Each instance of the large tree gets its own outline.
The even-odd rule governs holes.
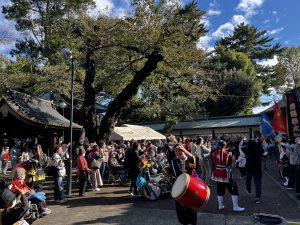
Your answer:
[[[285,81],[287,85],[287,87],[299,87],[300,85],[300,47],[293,47],[291,48],[286,48],[279,54],[278,59],[278,63],[276,67],[277,73],[280,73],[284,75]]]
[[[216,52],[218,52],[220,48],[224,47],[227,49],[233,50],[237,52],[241,52],[246,54],[251,60],[255,67],[257,77],[262,81],[263,87],[262,92],[268,93],[269,87],[274,87],[276,88],[282,85],[284,84],[277,82],[282,80],[279,74],[274,73],[274,68],[270,66],[263,66],[258,63],[260,60],[271,59],[282,51],[281,45],[278,42],[272,45],[273,39],[267,35],[267,31],[265,30],[260,31],[258,28],[247,24],[241,23],[234,30],[232,34],[226,37],[222,38],[216,42]],[[278,84],[279,86],[274,86]]]
[[[106,113],[101,122],[100,129],[100,139],[107,140],[117,121],[123,109],[129,104],[131,99],[138,94],[139,90],[143,92],[142,85],[149,79],[153,78],[153,84],[157,82],[154,79],[160,79],[168,75],[172,80],[180,76],[185,78],[185,83],[191,80],[193,75],[197,75],[196,63],[204,57],[203,52],[196,47],[199,37],[205,33],[204,25],[200,23],[201,16],[205,13],[197,9],[197,5],[194,1],[183,8],[177,5],[171,5],[164,1],[157,3],[151,0],[134,2],[134,15],[123,20],[117,20],[108,28],[109,32],[109,38],[102,38],[103,29],[96,30],[98,26],[94,24],[92,31],[88,36],[92,37],[90,43],[96,43],[93,47],[96,60],[101,60],[97,69],[98,73],[95,82],[99,86],[113,95],[113,100],[109,105]],[[100,25],[106,18],[99,18]],[[117,82],[118,86],[112,85]],[[99,59],[99,55],[104,57]]]

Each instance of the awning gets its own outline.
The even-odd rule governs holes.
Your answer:
[[[123,141],[128,140],[126,141],[135,140],[159,140],[166,139],[166,137],[158,132],[148,127],[133,125],[126,124],[121,127],[115,127],[110,139],[116,141]]]

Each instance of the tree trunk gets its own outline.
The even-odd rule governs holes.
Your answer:
[[[163,61],[164,57],[161,51],[156,50],[149,55],[147,60],[143,68],[136,72],[133,78],[129,84],[122,90],[110,104],[105,115],[101,121],[100,128],[99,136],[99,140],[107,142],[109,140],[111,133],[115,127],[115,123],[120,115],[122,110],[128,103],[138,92],[139,87],[144,81],[151,73],[153,71],[157,68],[157,64],[161,61]]]
[[[85,68],[86,74],[84,82],[84,91],[85,95],[84,100],[82,107],[82,121],[86,134],[86,135],[90,142],[92,142],[96,140],[96,115],[95,104],[96,100],[95,99],[96,95],[94,87],[95,74],[96,74],[95,66],[95,62],[94,55],[92,51],[88,49],[86,55],[86,61]]]

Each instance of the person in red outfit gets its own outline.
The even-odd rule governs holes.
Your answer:
[[[239,207],[238,202],[238,188],[236,183],[233,178],[231,170],[232,161],[232,157],[231,153],[228,152],[226,148],[226,142],[224,141],[220,141],[217,146],[217,148],[213,154],[213,162],[216,168],[213,172],[212,176],[212,180],[216,181],[217,185],[217,190],[219,207],[217,208],[220,210],[224,209],[223,199],[225,194],[225,188],[229,191],[232,196],[233,207],[233,211],[240,212],[245,211],[245,208]]]
[[[77,160],[77,174],[79,181],[79,196],[84,196],[85,194],[86,186],[90,170],[88,166],[88,164],[85,158],[85,154],[86,152],[84,148],[80,148]]]

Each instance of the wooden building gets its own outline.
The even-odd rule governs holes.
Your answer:
[[[47,151],[53,147],[55,142],[57,142],[57,138],[64,135],[68,137],[70,121],[57,112],[51,101],[48,101],[15,91],[9,90],[1,96],[0,105],[0,140],[2,145],[5,141],[12,145],[12,140],[16,139],[37,138],[39,143],[43,145],[44,149],[49,149]],[[74,123],[73,125],[75,133],[78,134],[83,127]]]

